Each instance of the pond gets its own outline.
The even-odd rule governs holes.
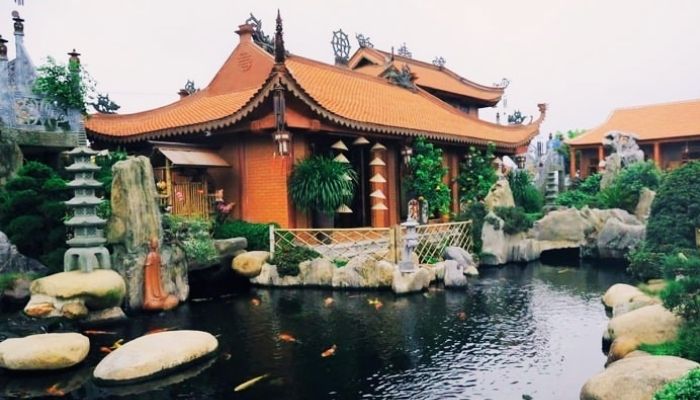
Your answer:
[[[283,289],[272,290],[256,288],[213,300],[191,302],[170,313],[133,316],[127,325],[114,330],[114,334],[93,336],[90,356],[80,367],[59,373],[30,375],[0,372],[0,397],[12,394],[23,396],[42,395],[52,386],[60,388],[68,398],[216,399],[221,398],[260,399],[264,398],[305,399],[521,399],[530,395],[533,400],[578,398],[581,385],[604,366],[605,358],[601,350],[601,335],[608,321],[600,297],[612,283],[628,281],[623,268],[600,263],[592,265],[551,266],[538,263],[481,269],[481,277],[462,292],[435,287],[422,294],[396,296],[390,292]],[[89,379],[92,369],[103,355],[98,349],[121,338],[129,340],[152,329],[201,329],[218,336],[221,348],[216,357],[176,374],[141,385],[101,388]],[[2,315],[0,334],[39,329],[23,317]],[[246,390],[234,393],[236,385],[265,373],[270,375]],[[333,345],[338,346],[334,356],[324,357],[320,354]],[[54,332],[72,328],[59,323],[47,327]],[[281,332],[294,336],[296,342],[279,340]]]

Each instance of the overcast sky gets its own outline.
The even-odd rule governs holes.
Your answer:
[[[605,120],[612,108],[700,98],[700,0],[512,0],[508,1],[326,0],[25,0],[21,7],[12,0],[0,0],[0,34],[10,40],[10,56],[15,55],[10,12],[16,8],[26,20],[25,43],[36,65],[41,64],[49,54],[64,61],[66,52],[75,47],[82,55],[83,63],[98,84],[98,91],[108,93],[122,108],[119,112],[134,112],[164,105],[177,99],[176,92],[191,78],[199,88],[207,84],[238,42],[235,30],[252,13],[263,20],[263,30],[272,35],[277,8],[283,13],[286,48],[296,54],[331,63],[334,57],[329,43],[334,30],[341,28],[351,35],[353,50],[357,49],[354,33],[369,35],[376,48],[388,50],[405,42],[415,58],[431,62],[437,55],[446,58],[448,68],[473,81],[490,85],[506,77],[512,82],[506,92],[509,109],[518,108],[525,114],[537,115],[537,102],[550,104],[543,132],[594,127]],[[484,119],[493,118],[495,110],[481,112]]]

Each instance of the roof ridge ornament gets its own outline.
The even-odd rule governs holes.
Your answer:
[[[286,56],[286,51],[284,46],[282,17],[281,16],[279,8],[276,21],[276,29],[274,47],[275,63],[284,63]]]
[[[6,45],[7,42],[8,44],[8,40],[3,39],[1,34],[0,36],[0,60],[7,60],[7,53],[8,49]]]
[[[398,48],[397,55],[402,56],[400,57],[408,58],[412,59],[412,54],[408,49],[405,42]]]
[[[437,56],[431,63],[440,69],[443,69],[446,63],[446,61],[444,57],[440,56]]]
[[[371,42],[369,36],[366,36],[362,34],[357,34],[356,32],[355,36],[357,41],[360,48],[374,48],[374,46]]]
[[[349,58],[349,54],[351,46],[349,40],[348,35],[340,29],[333,32],[333,37],[331,41],[335,57],[335,61],[336,65],[347,65]]]
[[[399,72],[393,68],[389,69],[385,76],[390,82],[397,85],[414,91],[417,89],[415,84],[416,76],[411,70],[407,64],[404,64]]]
[[[495,83],[492,85],[497,88],[502,88],[504,89],[508,87],[510,83],[510,81],[509,79],[504,77],[505,78],[502,78],[501,82]]]
[[[268,35],[266,35],[262,29],[262,20],[257,18],[250,12],[250,17],[246,19],[245,23],[253,27],[253,32],[252,36],[254,43],[255,43],[269,53],[274,55],[274,44]]]
[[[97,94],[97,101],[91,104],[95,111],[102,114],[114,114],[121,107],[109,98],[109,94]]]
[[[14,31],[15,35],[23,35],[24,33],[24,24],[23,24],[25,20],[21,18],[19,12],[15,10],[11,14],[13,18],[12,18],[14,22]]]

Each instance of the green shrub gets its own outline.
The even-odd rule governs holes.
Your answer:
[[[477,202],[481,201],[485,198],[493,184],[497,181],[497,176],[492,164],[494,158],[495,146],[493,143],[489,143],[487,147],[483,152],[470,145],[467,155],[466,160],[460,164],[460,171],[457,179],[460,195],[460,199],[461,203]]]
[[[659,187],[662,179],[661,173],[657,166],[651,161],[634,163],[623,169],[613,182],[611,189],[615,192],[616,198],[614,203],[611,208],[622,208],[633,214],[639,201],[639,196],[641,191],[644,187],[655,190]]]
[[[470,230],[473,246],[472,252],[475,254],[480,254],[482,247],[481,235],[485,216],[486,218],[487,212],[483,203],[479,202],[472,202],[465,207],[464,212],[457,216],[456,221],[464,221],[471,220],[472,222]]]
[[[302,210],[321,212],[332,217],[340,206],[350,204],[354,196],[357,180],[356,174],[349,164],[340,163],[323,156],[314,156],[299,161],[295,164],[289,180],[289,194],[295,206]]]
[[[680,379],[668,383],[655,393],[653,400],[697,400],[700,396],[700,368],[696,368]]]
[[[71,193],[66,186],[66,182],[59,177],[58,173],[46,165],[36,162],[27,162],[17,173],[0,191],[0,226],[12,243],[16,245],[20,253],[39,260],[53,272],[57,272],[63,269],[63,254],[66,249],[66,230],[63,221],[66,216],[66,206],[62,203],[71,197]]]
[[[319,253],[312,249],[307,247],[290,245],[283,247],[276,251],[274,257],[274,258],[269,262],[277,267],[277,272],[280,277],[287,276],[297,276],[300,272],[299,267],[299,263],[320,257]]]
[[[630,251],[626,256],[629,264],[627,271],[638,279],[646,281],[646,280],[654,278],[659,278],[663,276],[662,263],[665,253],[661,253],[650,250],[646,244],[642,242],[642,245]]]
[[[215,225],[214,230],[214,238],[219,239],[226,239],[236,237],[244,237],[247,241],[247,248],[249,251],[258,250],[269,251],[270,247],[269,238],[269,224],[261,223],[252,223],[241,220],[234,220],[221,223]],[[280,227],[275,222],[271,224]]]
[[[520,207],[497,207],[493,210],[495,214],[504,221],[503,229],[506,234],[515,234],[529,230],[533,225],[533,221],[529,219],[524,210]]]
[[[171,241],[180,245],[183,249],[188,259],[194,263],[201,265],[205,265],[212,262],[217,259],[218,255],[211,234],[211,223],[205,219],[199,218],[189,218],[168,214],[163,215],[163,223],[164,233],[167,241]]]
[[[576,185],[573,186],[568,190],[559,194],[554,202],[558,205],[569,207],[574,207],[579,209],[585,206],[590,206],[596,202],[596,197],[600,189],[600,183],[602,176],[599,174],[595,174],[588,177]]]
[[[527,213],[536,213],[541,212],[544,203],[544,199],[541,193],[533,184],[529,173],[524,170],[515,170],[508,174],[508,181],[513,195],[516,207],[522,207]]]
[[[451,193],[449,187],[442,181],[449,169],[443,165],[443,150],[428,142],[423,136],[417,138],[413,144],[413,154],[408,165],[410,173],[405,178],[404,182],[408,191],[413,193],[417,197],[423,197],[427,202],[431,213],[435,215],[445,214],[449,213],[449,208],[451,201]]]
[[[652,249],[658,249],[664,246],[675,246],[685,248],[695,248],[695,228],[700,226],[700,161],[693,161],[666,174],[664,181],[660,186],[652,206],[646,233],[646,241]]]
[[[700,256],[694,255],[687,256],[680,252],[679,254],[666,256],[663,260],[663,265],[664,275],[669,281],[665,289],[661,293],[661,297],[666,307],[686,319],[688,323],[696,322],[700,323]]]

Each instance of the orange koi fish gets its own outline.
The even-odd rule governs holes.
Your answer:
[[[115,350],[119,348],[123,344],[124,340],[125,339],[120,339],[113,343],[113,344],[110,348],[111,350]]]
[[[111,353],[112,351],[113,350],[108,347],[103,346],[99,348],[100,352],[107,354]]]
[[[258,306],[262,303],[261,302],[258,298],[255,298],[251,299],[251,304],[254,306]]]
[[[66,393],[62,390],[60,389],[58,384],[55,384],[50,387],[46,389],[46,394],[50,395],[51,396],[65,396]]]
[[[268,375],[270,374],[265,374],[254,378],[242,383],[234,388],[234,392],[238,392],[246,389],[252,386],[258,382],[270,376]]]
[[[331,306],[334,302],[334,299],[332,297],[328,297],[324,299],[324,305],[327,307]]]
[[[467,316],[466,312],[462,311],[461,310],[458,314],[457,312],[457,318],[463,321],[466,320]]]
[[[332,346],[321,353],[321,357],[325,358],[330,357],[335,355],[337,348],[337,347],[334,343]]]
[[[380,301],[376,301],[378,302],[374,303],[375,310],[378,310],[382,308],[383,307],[383,303]]]
[[[286,342],[297,342],[297,339],[293,336],[289,334],[285,333],[282,333],[278,335],[279,340]]]

